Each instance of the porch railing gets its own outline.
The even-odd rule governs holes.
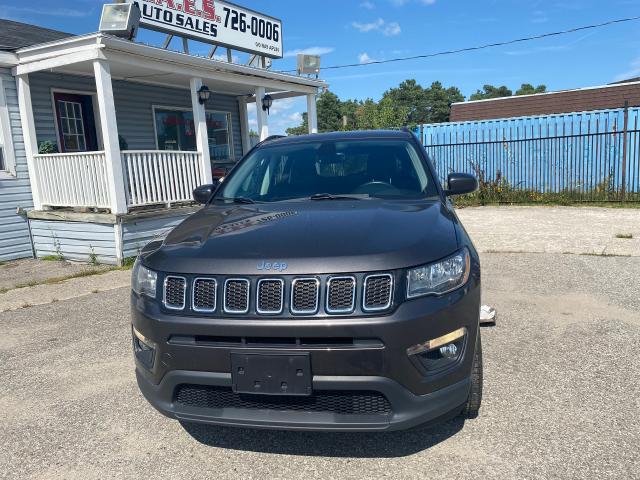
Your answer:
[[[122,155],[125,174],[125,188],[127,192],[127,202],[129,207],[133,207],[158,204],[168,204],[192,201],[192,193],[195,188],[200,185],[203,177],[201,170],[200,154],[196,152],[174,151],[148,151],[123,151]]]
[[[34,172],[40,188],[41,203],[46,206],[57,207],[72,207],[109,208],[111,204],[107,180],[106,163],[104,151],[75,153],[34,155]]]

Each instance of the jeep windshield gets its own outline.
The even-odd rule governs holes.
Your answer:
[[[323,141],[261,146],[253,151],[233,172],[224,182],[213,201],[231,201],[241,198],[243,203],[260,202],[274,202],[298,199],[320,200],[359,200],[371,198],[402,199],[436,198],[438,192],[429,169],[410,141],[393,139],[359,139],[361,140]]]

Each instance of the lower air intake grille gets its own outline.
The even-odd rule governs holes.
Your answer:
[[[258,287],[257,307],[258,313],[267,314],[277,314],[283,311],[284,282],[282,280],[274,279],[259,280]]]
[[[383,310],[388,308],[391,304],[393,277],[389,274],[384,274],[380,275],[374,275],[370,276],[365,279],[365,287],[363,307],[365,311]]]
[[[211,312],[215,311],[216,307],[217,281],[213,279],[199,278],[194,281],[193,292],[193,309],[198,312]]]
[[[292,290],[291,309],[294,314],[312,314],[316,313],[318,309],[319,283],[317,279],[309,278],[311,279],[297,279],[293,281]]]
[[[244,279],[230,279],[225,282],[224,303],[224,308],[227,313],[247,313],[249,309],[249,281]]]
[[[174,310],[183,310],[185,306],[186,283],[186,279],[182,277],[169,276],[165,278],[164,293],[164,304],[166,308]]]
[[[391,405],[383,394],[373,391],[318,391],[308,397],[283,396],[243,395],[234,393],[230,388],[225,387],[194,385],[181,385],[176,390],[175,399],[178,404],[189,407],[213,409],[233,408],[255,410],[265,410],[330,413],[348,415],[387,415],[392,412]]]
[[[351,277],[336,277],[330,279],[328,283],[327,306],[327,312],[332,313],[348,313],[353,311],[355,306],[355,278]]]

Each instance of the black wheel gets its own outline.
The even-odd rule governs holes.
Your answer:
[[[481,405],[482,398],[483,378],[482,356],[482,352],[480,331],[478,331],[476,345],[471,374],[471,386],[469,396],[466,404],[461,415],[469,419],[473,419],[478,416]]]

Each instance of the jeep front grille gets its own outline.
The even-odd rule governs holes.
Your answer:
[[[349,313],[353,311],[355,306],[356,278],[352,277],[333,277],[328,280],[327,285],[326,309],[328,313]]]
[[[164,291],[164,304],[167,309],[174,310],[183,310],[185,307],[186,285],[186,281],[185,277],[169,276],[165,278]]]
[[[164,278],[162,305],[169,310],[219,316],[224,314],[278,316],[359,315],[390,310],[393,304],[395,282],[393,273],[376,273],[333,276],[327,275],[294,277],[286,275],[281,278],[256,277],[252,276],[226,278],[222,276],[186,277],[169,274]]]
[[[391,274],[381,274],[379,275],[371,275],[366,277],[364,283],[363,310],[368,311],[378,311],[388,309],[392,302],[393,278]]]
[[[284,284],[283,280],[277,279],[261,279],[258,283],[256,306],[258,314],[278,314],[283,311],[284,289]]]
[[[203,278],[195,278],[193,286],[193,310],[202,313],[211,313],[216,310],[217,298],[217,283],[215,279]]]
[[[314,278],[299,278],[293,280],[292,284],[291,303],[291,311],[295,314],[314,314],[318,311],[319,303],[319,299],[320,283],[318,279]]]
[[[225,281],[224,298],[224,309],[226,313],[230,313],[241,314],[248,313],[249,309],[249,288],[250,282],[246,279],[229,279]]]

